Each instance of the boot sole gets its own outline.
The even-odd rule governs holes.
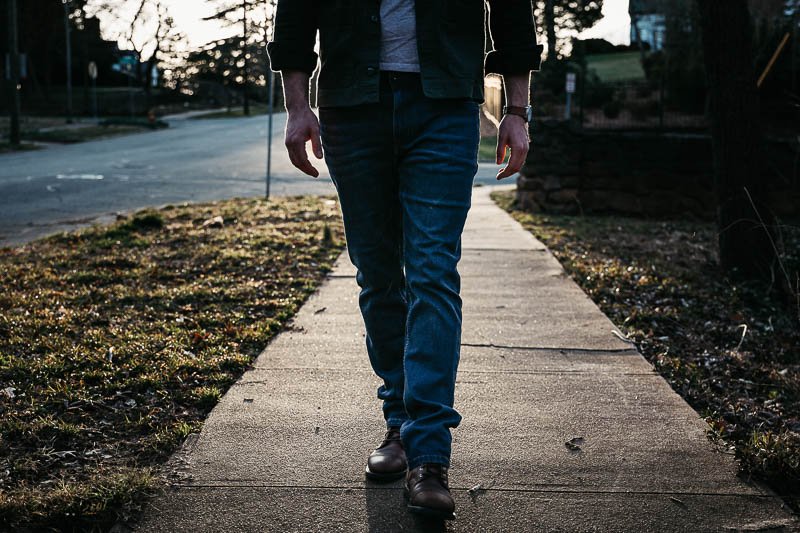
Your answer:
[[[450,512],[419,506],[411,505],[409,498],[408,488],[405,486],[404,497],[408,510],[415,515],[430,519],[439,520],[455,520],[456,516],[455,512]]]
[[[398,480],[406,476],[407,468],[401,471],[388,473],[383,473],[373,472],[366,466],[365,473],[366,478],[372,481],[383,483],[394,481]]]
[[[427,518],[442,520],[455,520],[456,516],[454,512],[449,512],[418,506],[409,505],[407,507],[409,511],[417,515],[426,517]]]

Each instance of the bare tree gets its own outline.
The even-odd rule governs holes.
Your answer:
[[[569,41],[573,35],[591,27],[602,18],[602,10],[603,0],[537,0],[535,12],[537,25],[545,30],[548,44],[547,62],[557,59],[558,53]]]
[[[130,0],[101,0],[93,6],[92,13],[102,13],[113,20],[116,26],[123,28],[119,36],[131,49],[140,65],[144,65],[144,69],[138,67],[135,72],[137,83],[144,88],[149,96],[153,81],[153,71],[160,61],[171,59],[177,54],[177,44],[186,39],[185,35],[177,29],[166,5],[162,0],[136,0],[133,10],[125,10],[126,5],[130,5]]]
[[[249,89],[250,67],[249,69],[250,54],[248,46],[252,36],[249,13],[255,9],[264,7],[265,2],[256,0],[209,0],[215,8],[215,12],[202,20],[216,20],[227,26],[241,26],[242,30],[241,48],[240,50],[242,67],[243,105],[243,111],[245,115],[250,115]]]

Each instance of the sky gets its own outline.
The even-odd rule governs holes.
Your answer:
[[[605,0],[603,8],[603,18],[592,28],[583,32],[581,38],[603,38],[615,44],[630,44],[630,18],[628,12],[629,0]]]
[[[187,37],[186,48],[195,48],[214,40],[227,37],[237,32],[236,28],[222,28],[218,22],[201,20],[212,12],[211,6],[205,2],[198,0],[164,0],[168,6],[177,26]],[[628,0],[605,0],[603,10],[604,17],[592,28],[582,33],[581,37],[605,38],[615,44],[628,44],[630,20],[628,14]],[[103,20],[109,38],[113,38],[113,30],[108,30],[112,25],[109,21]],[[136,2],[121,2],[126,6],[132,5]],[[543,44],[545,40],[544,35],[540,35],[539,39]],[[124,17],[123,8],[119,14]]]

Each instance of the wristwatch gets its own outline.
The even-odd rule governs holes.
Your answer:
[[[507,114],[516,115],[522,117],[526,122],[530,122],[532,117],[532,110],[531,106],[503,106],[503,115],[509,115]]]

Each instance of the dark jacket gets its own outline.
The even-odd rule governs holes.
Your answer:
[[[416,0],[417,43],[423,89],[426,95],[433,98],[468,98],[483,102],[483,73],[520,74],[539,69],[542,46],[538,45],[531,0],[489,0],[489,27],[494,49],[485,55],[485,0]],[[267,44],[272,69],[276,71],[303,71],[311,75],[317,66],[316,34],[319,29],[321,66],[318,82],[318,102],[320,106],[346,106],[378,101],[379,90],[380,20],[380,0],[278,0],[274,39]]]

